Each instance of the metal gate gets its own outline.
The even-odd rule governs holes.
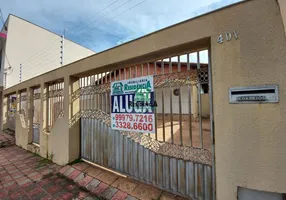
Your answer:
[[[138,180],[179,195],[201,199],[212,199],[214,178],[212,174],[212,163],[213,159],[212,150],[212,130],[210,117],[212,108],[211,93],[211,83],[209,73],[210,67],[208,50],[190,53],[127,67],[113,71],[81,78],[80,83],[81,93],[80,98],[81,114],[81,156],[85,159],[103,166],[120,172]],[[154,74],[155,99],[158,105],[155,116],[156,134],[139,133],[124,131],[118,131],[110,129],[110,85],[111,81],[134,78]]]
[[[39,88],[35,88],[37,89],[33,89],[33,130],[33,143],[39,144],[40,138],[40,115],[41,93],[41,89]]]
[[[63,95],[64,84],[63,80],[59,80],[58,82],[50,83],[48,89],[49,93],[48,91],[48,125],[47,132],[50,132],[55,124],[57,119],[60,118],[62,118],[64,114],[64,93]]]
[[[14,95],[9,95],[8,106],[8,129],[12,131],[15,131],[15,125],[16,109],[17,99],[16,94],[12,94]]]

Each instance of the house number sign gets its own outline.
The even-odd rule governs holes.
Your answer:
[[[236,31],[232,31],[234,32],[228,32],[224,34],[219,35],[217,39],[217,41],[220,45],[221,44],[225,41],[231,41],[233,39],[237,40],[238,39],[238,35]]]

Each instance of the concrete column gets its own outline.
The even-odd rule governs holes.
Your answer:
[[[196,121],[197,120],[199,116],[198,101],[198,90],[197,85],[192,85],[191,97],[192,99],[191,98],[192,105],[193,117]]]
[[[16,111],[19,112],[21,108],[20,107],[21,100],[20,97],[20,92],[18,91],[16,91]]]
[[[44,157],[48,158],[48,137],[47,128],[48,122],[47,124],[48,114],[48,96],[49,98],[48,84],[44,83],[42,83],[41,86],[41,96],[40,111],[41,115],[40,113],[40,154],[43,158]]]
[[[0,125],[2,125],[1,129],[4,130],[8,128],[8,107],[9,109],[8,103],[9,105],[9,100],[8,96],[3,96],[3,108],[2,112],[3,110],[2,116],[3,116],[2,120],[2,124]]]
[[[32,88],[28,88],[26,89],[27,93],[26,91],[27,100],[26,107],[27,105],[26,111],[27,109],[27,118],[28,134],[28,143],[32,143],[33,133],[33,108],[34,110],[33,102],[34,96],[33,92],[34,93]]]
[[[80,157],[80,97],[75,95],[73,95],[76,91],[80,89],[79,84],[78,78],[76,77],[69,77],[69,82],[68,86],[69,93],[67,93],[66,86],[66,80],[65,83],[65,91],[64,98],[65,102],[69,102],[65,104],[65,111],[68,107],[69,111],[68,115],[65,114],[65,118],[67,116],[70,118],[68,119],[69,123],[69,162],[71,162],[75,160]],[[68,98],[71,97],[74,96],[74,98]]]
[[[79,118],[80,120],[79,105],[79,97],[75,97],[73,100],[72,97],[77,95],[72,95],[79,87],[78,82],[78,78],[72,77],[66,76],[68,77],[64,77],[64,117],[57,120],[54,126],[49,135],[48,148],[49,155],[52,155],[53,159],[52,159],[56,164],[64,165],[75,160],[75,159],[79,158],[80,154],[80,125]]]

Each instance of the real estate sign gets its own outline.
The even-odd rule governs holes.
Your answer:
[[[121,130],[137,132],[148,133],[155,133],[154,97],[154,93],[153,76],[147,76],[126,80],[111,82],[111,128],[117,130]]]

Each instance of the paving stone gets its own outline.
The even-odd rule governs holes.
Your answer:
[[[35,189],[39,187],[36,183],[33,183],[31,182],[26,184],[20,187],[27,192],[28,192]]]
[[[67,199],[72,199],[73,195],[73,194],[69,192],[65,192],[60,196],[57,198],[61,200],[67,200],[65,199],[69,200]]]
[[[103,192],[101,196],[106,199],[111,199],[115,194],[115,193],[119,190],[115,188],[110,186],[111,187],[109,187]]]
[[[84,199],[85,200],[97,200],[99,198],[89,196]]]
[[[59,173],[64,174],[70,167],[71,166],[67,165],[65,166],[59,170]]]
[[[64,173],[64,176],[68,177],[75,169],[71,167]]]
[[[145,185],[141,184],[137,186],[131,194],[133,196],[139,199],[145,199],[147,200],[158,199],[158,198],[162,192],[161,190],[160,192],[160,190],[153,187],[152,187]]]
[[[8,196],[7,192],[4,190],[0,190],[0,199],[3,199]]]
[[[46,190],[54,185],[53,181],[50,181],[50,182],[42,186],[41,187],[45,190]]]
[[[0,177],[0,181],[3,183],[5,183],[7,181],[13,180],[11,176],[9,175],[8,175],[4,177]]]
[[[53,173],[53,170],[48,168],[44,168],[38,171],[43,175],[47,175],[48,174]]]
[[[84,187],[91,182],[93,178],[90,176],[86,176],[85,178],[78,182],[80,186]]]
[[[37,175],[31,177],[32,182],[33,181],[37,181],[41,180],[43,176],[41,174],[37,174]]]
[[[78,197],[80,199],[84,199],[89,196],[89,193],[85,192],[79,192]]]
[[[165,192],[163,192],[160,198],[160,200],[184,200],[184,198],[176,196],[172,194]]]
[[[62,188],[58,185],[54,185],[45,190],[50,194],[53,195],[60,191]]]
[[[33,171],[33,172],[26,175],[30,178],[34,176],[41,174],[35,171]]]
[[[112,200],[124,200],[128,195],[128,194],[121,191],[118,191],[112,198]]]
[[[84,180],[84,173],[81,172],[74,180],[74,182],[80,182],[83,178]]]
[[[132,196],[128,195],[126,198],[126,200],[138,200],[138,199]],[[161,199],[160,198],[160,200],[161,200]]]
[[[61,189],[61,190],[58,191],[52,195],[53,199],[60,199],[58,198],[66,193],[66,191]]]
[[[52,200],[52,196],[47,194],[47,195],[41,198],[41,200]]]
[[[84,162],[79,162],[81,163],[77,163],[71,166],[73,167],[81,171],[82,171],[90,167],[90,165]]]
[[[20,186],[25,184],[31,182],[31,180],[25,177],[21,177],[21,178],[16,180],[18,184],[19,186],[20,184]]]
[[[4,188],[8,187],[14,184],[16,184],[16,182],[12,180],[9,181],[2,182],[2,183],[4,187]]]
[[[136,182],[126,178],[120,178],[116,180],[112,185],[114,187],[118,188],[119,190],[129,194],[133,193],[132,192],[139,183]]]
[[[106,190],[109,186],[106,184],[102,182],[92,191],[92,192],[97,195],[98,195],[98,196]]]
[[[96,179],[94,179],[86,186],[87,190],[91,191],[95,189],[100,183],[100,181]]]
[[[110,185],[116,181],[116,180],[120,177],[110,172],[106,172],[108,171],[104,172],[97,176],[97,180],[98,179],[105,183]]]
[[[40,191],[42,192],[39,192],[29,197],[33,200],[38,200],[43,198],[47,196],[47,193],[44,191]]]
[[[80,171],[76,169],[76,170],[73,171],[68,177],[68,178],[73,180],[74,179],[82,172]]]
[[[18,179],[24,176],[24,174],[20,172],[16,172],[16,173],[11,174],[11,177],[14,179]]]
[[[36,183],[41,187],[43,187],[43,186],[48,184],[52,181],[49,179],[46,179],[42,180]]]
[[[84,170],[84,172],[91,176],[95,178],[100,174],[104,172],[104,171],[98,168],[91,166],[93,167],[90,167]]]
[[[9,194],[10,199],[15,199],[16,200],[25,198],[28,199],[25,193],[25,192],[20,189],[18,190],[14,191],[16,190],[11,191],[11,194]]]
[[[76,187],[77,188],[78,187],[74,184],[70,184],[66,186],[65,185],[65,189],[68,191],[74,191]]]

